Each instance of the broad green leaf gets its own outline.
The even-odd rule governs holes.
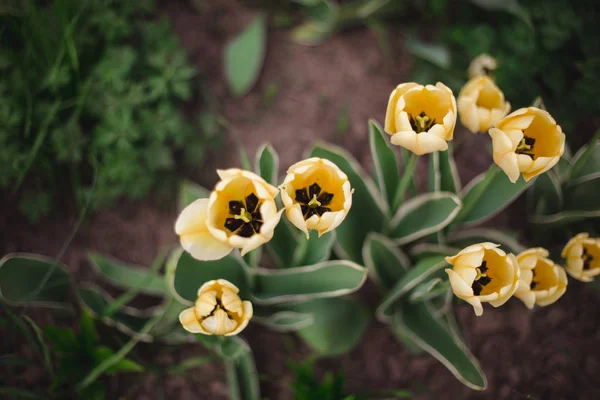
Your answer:
[[[293,266],[310,265],[319,263],[328,260],[331,253],[332,247],[335,241],[336,235],[335,231],[329,232],[319,237],[317,231],[309,231],[310,236],[309,240],[304,237],[300,237],[299,242],[293,257]]]
[[[273,312],[274,307],[270,306],[263,309],[261,308],[255,307],[254,312],[253,319],[271,329],[281,332],[286,332],[295,331],[310,325],[314,322],[314,318],[312,314],[308,313],[303,313],[287,310],[277,310]]]
[[[125,358],[108,368],[105,372],[106,374],[111,375],[121,372],[143,372],[144,368],[139,364],[131,360]],[[104,346],[99,346],[94,349],[94,355],[95,363],[99,364],[114,355],[114,351],[108,347]]]
[[[314,315],[314,323],[306,328],[300,329],[297,333],[307,344],[321,355],[330,356],[340,355],[348,352],[358,344],[370,321],[369,311],[364,305],[357,301],[346,298],[331,298],[315,300],[291,306],[295,311]]]
[[[491,11],[503,11],[512,14],[516,17],[519,18],[529,26],[527,27],[533,28],[531,18],[528,12],[525,8],[521,6],[518,0],[471,0],[471,2],[486,10]]]
[[[300,231],[283,217],[277,226],[276,226],[273,237],[266,245],[276,260],[278,267],[285,268],[290,266],[294,266],[294,256],[303,238],[300,237]]]
[[[434,152],[429,155],[428,182],[428,191],[433,192],[443,191],[458,194],[461,188],[460,180],[455,162],[452,153],[452,146],[447,151],[441,152]]]
[[[53,371],[52,362],[50,351],[45,339],[44,333],[40,327],[28,316],[24,314],[23,319],[28,322],[36,336],[37,340],[37,344],[39,347],[45,367],[50,375],[53,375]]]
[[[260,400],[260,389],[258,380],[258,376],[252,352],[246,343],[247,349],[234,359],[229,359],[225,360],[225,365],[227,381],[230,392],[230,400]],[[237,340],[243,340],[236,337]]]
[[[422,59],[442,69],[449,69],[451,62],[451,55],[449,49],[444,44],[438,43],[426,43],[412,36],[411,35],[405,43],[409,52],[414,56]]]
[[[469,351],[466,346],[459,338],[452,335],[444,324],[439,321],[434,315],[426,302],[411,303],[403,301],[394,314],[394,328],[406,334],[414,342],[437,359],[458,379],[464,384],[474,390],[485,390],[487,386],[487,380],[476,359]]]
[[[578,183],[572,186],[567,186],[565,189],[565,200],[564,209],[568,210],[587,211],[600,211],[600,203],[598,200],[598,195],[600,187],[600,173],[597,174],[578,179]]]
[[[66,271],[64,264],[40,255],[21,253],[6,254],[0,261],[0,298],[11,305],[56,308],[71,310],[70,297],[70,276]]]
[[[460,250],[471,245],[484,242],[490,242],[500,244],[505,251],[517,254],[525,250],[525,247],[520,244],[517,239],[506,232],[489,228],[476,228],[457,232],[452,232],[448,237],[448,243]]]
[[[374,167],[378,184],[383,198],[387,200],[389,207],[393,204],[394,199],[400,180],[399,168],[396,155],[389,143],[388,135],[384,133],[381,127],[373,120],[369,120],[369,127],[370,150],[372,155]]]
[[[361,251],[363,243],[368,233],[381,231],[388,209],[387,205],[382,199],[374,183],[364,172],[356,160],[344,150],[336,146],[324,144],[318,144],[311,152],[311,156],[327,159],[336,164],[348,177],[354,191],[352,207],[341,226],[336,229],[337,241],[344,257],[362,264],[362,256]]]
[[[595,137],[591,142],[581,148],[576,154],[571,161],[571,171],[569,178],[568,185],[574,185],[583,180],[587,180],[591,177],[600,177],[600,144]],[[600,134],[600,132],[595,135]]]
[[[553,228],[557,228],[569,224],[594,218],[600,218],[600,210],[595,211],[563,211],[558,213],[547,215],[533,215],[529,217],[529,221],[533,224],[546,226],[550,226]]]
[[[366,239],[362,250],[364,262],[370,276],[379,287],[386,291],[390,289],[405,273],[411,266],[409,259],[392,240],[378,233],[370,233]]]
[[[166,373],[173,375],[180,375],[184,374],[189,370],[206,364],[210,362],[215,361],[216,357],[213,355],[207,355],[205,356],[201,356],[188,358],[177,364],[167,368]]]
[[[462,250],[452,246],[443,245],[432,243],[419,243],[411,248],[409,252],[410,256],[413,258],[421,259],[426,257],[437,256],[450,256],[454,255]]]
[[[245,95],[252,87],[258,79],[263,63],[266,50],[266,21],[264,15],[259,15],[234,39],[227,44],[225,50],[224,60],[226,80],[231,91],[234,95],[239,97]]]
[[[558,212],[563,208],[563,193],[558,179],[552,170],[537,177],[535,181],[528,191],[527,194],[528,206],[531,214],[550,214]]]
[[[420,261],[402,277],[386,295],[376,311],[377,318],[382,322],[389,322],[393,314],[393,306],[399,302],[403,297],[408,295],[410,291],[426,280],[433,278],[443,270],[448,265],[443,256],[436,256],[427,258]]]
[[[277,186],[278,182],[279,160],[278,154],[270,144],[264,143],[258,150],[256,154],[255,165],[255,171],[266,181],[271,184]]]
[[[422,283],[415,288],[411,293],[409,297],[409,301],[413,303],[418,302],[428,301],[441,296],[445,296],[450,288],[449,280],[444,280],[440,278],[435,278],[428,281]]]
[[[459,211],[462,204],[459,198],[454,194],[447,192],[432,192],[415,197],[404,203],[398,210],[392,219],[390,237],[394,239],[397,244],[405,244],[423,237],[440,230],[448,225]]]
[[[227,280],[237,286],[240,290],[240,296],[244,299],[248,297],[248,281],[241,260],[233,254],[228,255],[222,259],[215,261],[200,261],[195,259],[188,253],[180,249],[176,249],[173,253],[168,263],[166,277],[167,281],[172,293],[178,300],[184,304],[190,304],[196,301],[198,289],[205,283],[211,280],[222,279]]]
[[[359,289],[364,283],[366,279],[366,269],[350,261],[342,260],[335,260],[307,266],[275,270],[275,269],[256,268],[251,270],[253,285],[252,296],[254,301],[259,304],[276,304],[286,302],[306,301],[318,298],[335,297],[351,293]]]
[[[495,171],[488,185],[483,179],[486,173],[480,175],[472,180],[463,190],[461,194],[463,204],[472,203],[472,205],[465,213],[461,212],[456,218],[456,222],[465,225],[473,225],[478,224],[490,219],[507,207],[534,181],[525,182],[522,175],[515,184],[511,182],[503,171],[492,165]],[[486,186],[481,194],[478,186],[482,184]]]
[[[178,204],[179,211],[181,211],[187,206],[193,202],[198,199],[204,198],[208,198],[210,195],[210,191],[207,189],[190,181],[184,180],[180,185]]]
[[[147,268],[135,265],[129,265],[108,257],[99,254],[89,253],[88,258],[91,264],[96,268],[97,272],[113,284],[118,287],[126,289],[135,289],[141,293],[162,296],[166,293],[166,286],[164,280],[159,274],[153,273]]]

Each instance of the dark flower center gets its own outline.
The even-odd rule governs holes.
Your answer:
[[[425,112],[421,112],[420,114],[414,117],[411,115],[409,115],[409,118],[411,126],[416,133],[426,132],[436,123],[436,119],[431,119],[427,116]]]
[[[582,254],[583,264],[583,270],[589,270],[591,267],[591,263],[593,259],[592,255],[590,255],[585,247],[584,246]]]
[[[259,232],[263,223],[262,216],[260,212],[260,203],[258,198],[253,192],[242,201],[236,201],[234,200],[229,202],[229,212],[231,216],[226,218],[224,226],[232,233],[244,237],[250,237]]]
[[[519,143],[515,152],[518,154],[522,154],[530,156],[533,159],[535,159],[535,156],[533,152],[536,139],[526,136],[524,136]]]
[[[534,290],[538,283],[536,280],[536,276],[535,267],[532,271],[532,281],[530,285],[530,289],[533,290]]]
[[[328,206],[331,202],[334,196],[333,194],[321,190],[321,187],[316,182],[306,188],[295,190],[295,201],[300,204],[305,221],[314,215],[322,216],[321,215],[332,210]]]
[[[476,278],[472,285],[472,288],[476,296],[480,295],[483,288],[491,282],[492,278],[488,276],[486,272],[488,271],[487,262],[483,261],[480,267],[476,268],[477,274]]]

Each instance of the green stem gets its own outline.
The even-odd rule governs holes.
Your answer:
[[[392,207],[393,211],[395,212],[402,202],[406,191],[413,178],[417,163],[418,157],[415,153],[411,153],[405,165],[404,173],[399,183],[398,188],[395,195]]]
[[[495,176],[500,171],[495,164],[491,164],[481,181],[472,188],[463,199],[463,203],[462,207],[448,228],[448,232],[451,232],[462,219],[470,213],[474,206],[475,206],[487,189]]]
[[[236,366],[236,360],[225,359],[224,361],[226,372],[227,383],[229,390],[229,396],[231,400],[241,400],[241,395],[239,387],[239,383],[237,375]]]

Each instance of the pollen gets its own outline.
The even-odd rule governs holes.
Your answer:
[[[409,118],[411,126],[416,133],[420,133],[428,131],[435,124],[436,120],[434,118],[433,120],[428,116],[427,116],[425,112],[421,112],[420,114],[414,117],[411,115]]]
[[[515,152],[518,154],[522,154],[530,156],[533,160],[535,157],[533,151],[536,139],[526,136],[524,136],[519,143],[517,147]]]

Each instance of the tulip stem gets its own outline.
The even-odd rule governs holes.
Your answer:
[[[395,212],[402,202],[406,191],[413,178],[417,163],[418,157],[415,153],[411,153],[405,163],[404,173],[402,176],[397,189],[392,206],[393,211]]]

